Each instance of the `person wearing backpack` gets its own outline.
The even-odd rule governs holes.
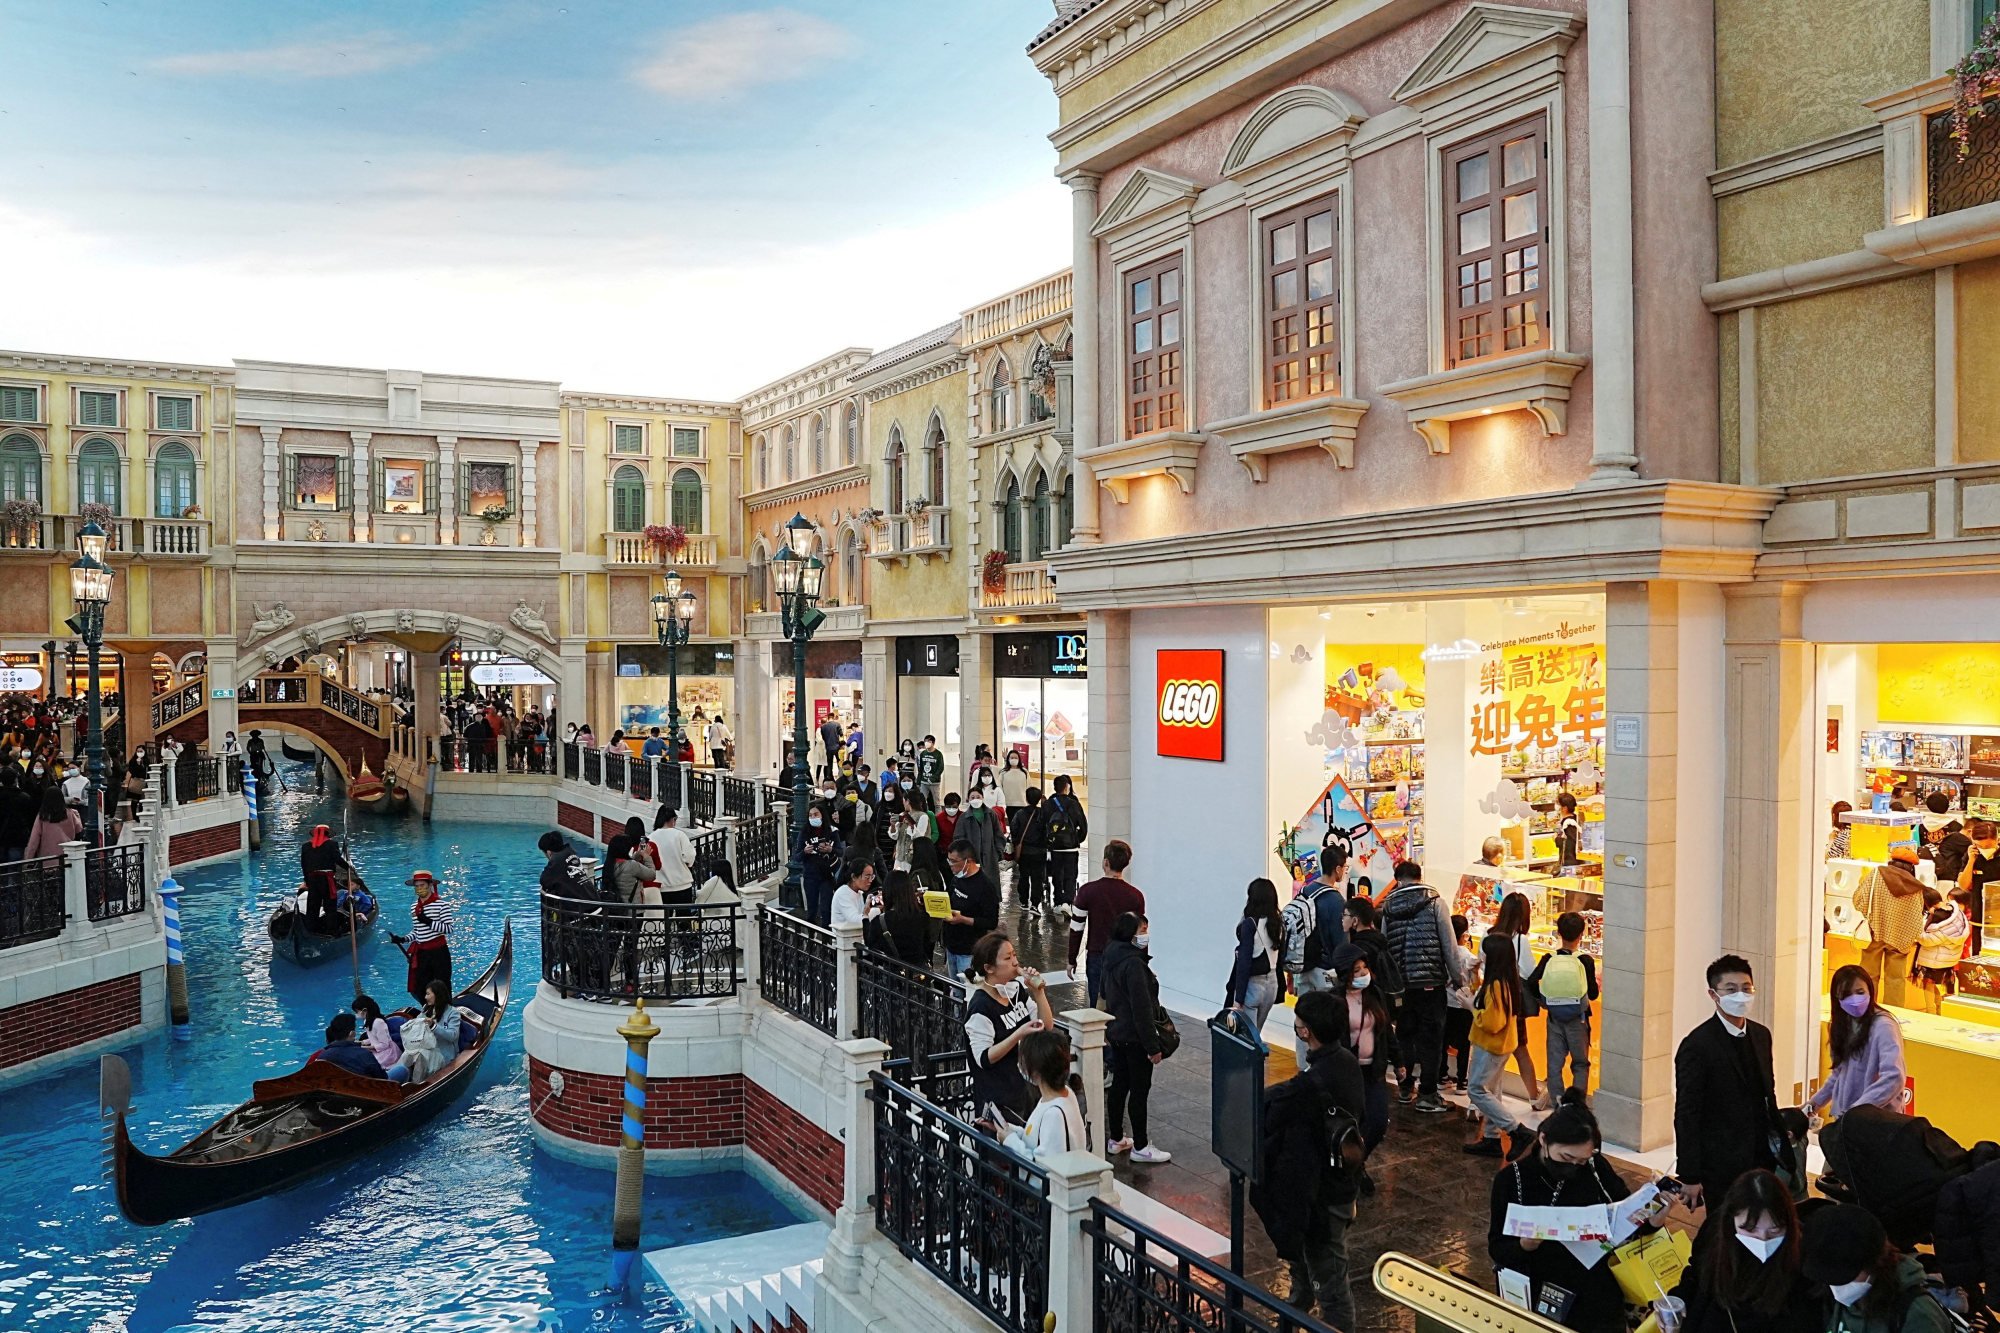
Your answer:
[[[1301,887],[1283,913],[1284,938],[1283,969],[1289,976],[1293,993],[1299,995],[1333,988],[1327,969],[1333,955],[1346,941],[1343,912],[1348,858],[1345,849],[1331,845],[1323,851],[1320,873]]]
[[[1055,776],[1052,793],[1045,803],[1047,826],[1046,837],[1056,905],[1059,910],[1068,907],[1073,900],[1078,886],[1080,851],[1088,835],[1088,819],[1083,803],[1073,794],[1071,777],[1064,774]]]
[[[1421,1113],[1438,1114],[1448,1109],[1438,1092],[1443,1062],[1443,1035],[1447,987],[1462,983],[1461,969],[1447,907],[1434,888],[1423,882],[1421,865],[1405,859],[1394,866],[1394,887],[1384,902],[1381,914],[1392,960],[1405,983],[1399,1025],[1399,1064],[1404,1070],[1400,1088],[1404,1101]],[[1420,1089],[1407,1072],[1414,1067],[1420,1071]]]
[[[1317,1302],[1319,1317],[1340,1330],[1354,1330],[1355,1319],[1348,1267],[1348,1231],[1355,1219],[1363,1150],[1359,1139],[1364,1099],[1362,1067],[1340,1037],[1345,1028],[1342,999],[1321,990],[1299,996],[1292,1020],[1304,1061],[1298,1075],[1264,1091],[1263,1175],[1249,1195],[1279,1257],[1289,1265],[1291,1305],[1309,1313]]]
[[[1245,1013],[1259,1033],[1278,997],[1280,978],[1277,963],[1283,934],[1275,884],[1262,876],[1249,882],[1244,910],[1236,929],[1236,945],[1225,997],[1225,1007]]]
[[[1600,992],[1593,959],[1578,952],[1586,929],[1585,919],[1577,912],[1563,912],[1556,921],[1560,944],[1558,952],[1542,957],[1530,977],[1529,988],[1541,994],[1546,1014],[1547,1092],[1552,1103],[1561,1103],[1566,1085],[1563,1062],[1569,1061],[1572,1085],[1587,1099],[1590,1068],[1591,1002],[1599,998]]]

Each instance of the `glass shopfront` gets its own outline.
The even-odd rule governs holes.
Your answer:
[[[694,748],[699,766],[713,762],[707,730],[719,715],[729,724],[732,738],[737,726],[734,691],[735,647],[730,643],[694,643],[683,645],[678,650],[678,695],[683,731]],[[669,729],[670,684],[668,650],[657,643],[617,645],[615,653],[616,725],[630,736],[645,737],[651,727],[659,727],[664,737]]]
[[[1056,775],[1070,776],[1077,794],[1087,799],[1086,754],[1088,727],[1088,644],[1086,632],[1078,630],[998,635],[995,647],[997,757],[1011,749],[1021,754],[1028,768],[1030,782],[1048,792]]]
[[[944,759],[944,771],[948,776],[961,772],[962,755],[961,736],[962,697],[959,676],[959,643],[956,636],[901,636],[895,641],[895,735],[882,737],[879,750],[891,750],[904,739],[919,744],[926,735],[934,736]]]
[[[818,727],[830,717],[845,727],[863,724],[861,644],[856,640],[839,641],[813,641],[808,645],[806,661],[806,704],[811,758],[816,770],[822,759]],[[772,671],[776,685],[768,720],[772,735],[780,737],[782,754],[790,754],[793,736],[795,688],[792,647],[788,641],[771,644]]]

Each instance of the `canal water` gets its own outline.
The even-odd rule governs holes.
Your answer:
[[[350,820],[354,862],[384,899],[384,916],[361,955],[362,986],[388,1010],[408,1003],[403,958],[385,936],[408,922],[410,871],[432,869],[458,907],[453,979],[469,983],[491,962],[510,914],[514,930],[514,988],[505,1024],[468,1094],[417,1133],[297,1188],[216,1214],[152,1229],[127,1223],[101,1166],[95,1062],[0,1092],[0,1330],[169,1330],[521,1330],[674,1333],[695,1326],[669,1292],[649,1283],[623,1298],[608,1291],[612,1172],[563,1162],[535,1146],[529,1124],[521,1016],[539,973],[536,840],[543,827],[381,819],[356,812]],[[265,849],[242,861],[190,872],[181,882],[194,1037],[177,1043],[161,1032],[123,1051],[134,1072],[132,1132],[138,1145],[163,1154],[248,1096],[253,1080],[294,1069],[321,1044],[324,1025],[354,994],[350,960],[329,961],[307,971],[272,959],[264,924],[275,902],[298,881],[296,847],[316,822],[342,833],[342,803],[310,795],[310,769],[279,764],[293,791],[266,798]],[[745,1173],[648,1179],[643,1216],[647,1248],[742,1234],[801,1221],[790,1207]]]

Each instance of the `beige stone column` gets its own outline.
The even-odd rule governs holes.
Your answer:
[[[444,545],[457,545],[457,437],[441,435],[436,438],[439,452],[438,469],[438,496],[429,497],[436,508],[438,523],[437,541]]]
[[[1818,984],[1818,930],[1810,919],[1817,820],[1811,798],[1816,735],[1812,646],[1802,639],[1800,584],[1758,583],[1726,588],[1725,700],[1729,740],[1725,792],[1723,947],[1750,961],[1759,987],[1754,1017],[1772,1028],[1774,1064],[1780,1101],[1796,1105],[1793,1087],[1807,1078]]]
[[[997,745],[998,739],[994,705],[993,640],[991,636],[969,631],[959,636],[960,740],[956,765],[948,764],[940,797],[963,781],[966,766],[978,742],[988,740]],[[944,749],[945,733],[939,728],[940,749]]]
[[[532,439],[520,439],[518,443],[520,471],[516,495],[518,508],[517,517],[521,546],[533,547],[539,544],[537,480],[537,468],[539,441]]]
[[[1678,633],[1679,589],[1670,582],[1608,584],[1606,588],[1607,687],[1605,915],[1599,1113],[1607,1139],[1645,1151],[1671,1140],[1677,850]]]
[[[1590,267],[1593,304],[1591,348],[1593,387],[1591,483],[1602,484],[1636,480],[1636,390],[1630,22],[1631,0],[1589,0],[1587,38],[1590,75],[1588,82],[1590,201]]]
[[[372,431],[350,431],[351,451],[350,456],[351,478],[350,488],[352,539],[357,542],[371,541],[372,489],[370,446]]]
[[[1100,542],[1099,518],[1100,496],[1093,469],[1081,459],[1098,444],[1100,401],[1097,241],[1092,231],[1099,211],[1098,196],[1099,176],[1080,171],[1065,178],[1072,191],[1073,258],[1072,303],[1073,356],[1072,465],[1073,521],[1072,545],[1092,546]]]
[[[890,760],[899,737],[896,733],[897,726],[893,653],[894,638],[871,636],[862,640],[862,660],[863,676],[861,698],[864,726],[869,752],[862,757],[877,773]]]
[[[1087,809],[1091,833],[1080,875],[1090,879],[1097,854],[1109,839],[1127,837],[1131,824],[1131,757],[1134,747],[1131,694],[1130,612],[1123,611],[1092,612],[1088,617],[1089,691],[1087,774],[1089,782]]]

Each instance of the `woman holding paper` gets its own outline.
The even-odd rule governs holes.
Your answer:
[[[1624,1299],[1601,1241],[1564,1241],[1536,1237],[1535,1230],[1554,1230],[1548,1223],[1575,1224],[1595,1210],[1597,1223],[1609,1230],[1611,1206],[1628,1197],[1630,1190],[1601,1154],[1601,1134],[1593,1114],[1582,1104],[1580,1090],[1570,1089],[1560,1106],[1541,1123],[1536,1151],[1500,1169],[1492,1185],[1488,1245],[1494,1268],[1521,1274],[1530,1283],[1531,1307],[1581,1333],[1625,1333]],[[1538,1215],[1532,1223],[1521,1210]]]
[[[1774,1173],[1760,1169],[1741,1174],[1722,1199],[1718,1213],[1728,1224],[1711,1227],[1694,1264],[1687,1267],[1674,1293],[1687,1307],[1681,1333],[1813,1333],[1822,1326],[1822,1308],[1816,1289],[1804,1278],[1801,1267],[1802,1237],[1792,1194]]]

